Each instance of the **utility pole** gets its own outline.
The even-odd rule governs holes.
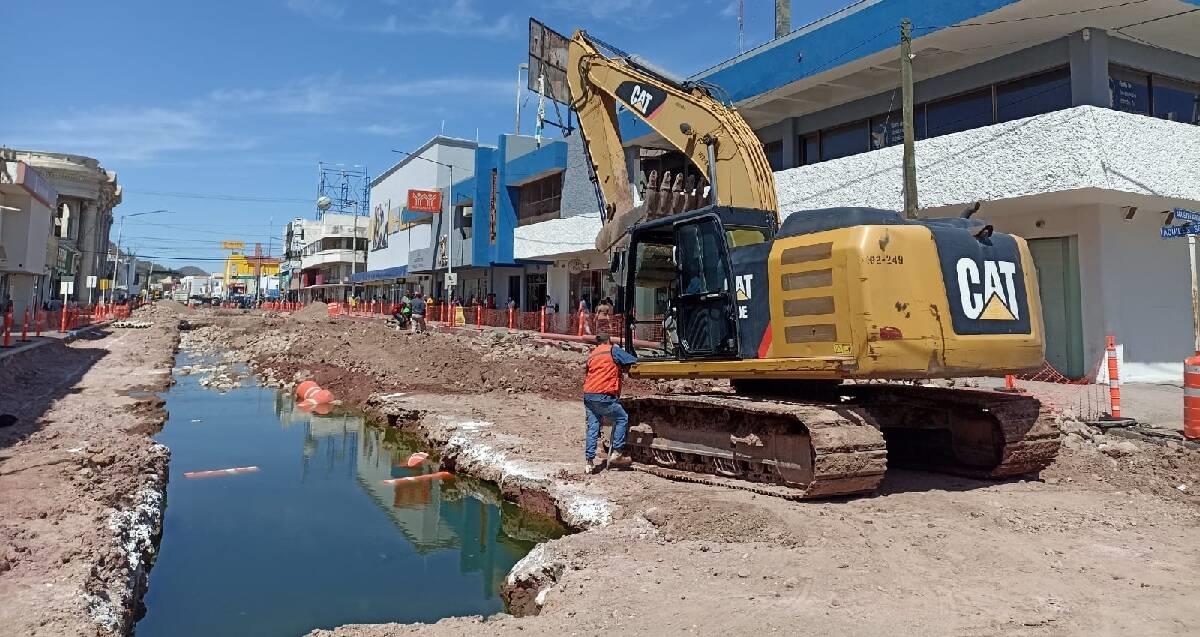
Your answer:
[[[913,219],[917,217],[918,203],[915,158],[915,141],[913,84],[911,42],[911,31],[912,25],[909,19],[905,18],[900,26],[900,61],[902,88],[903,150],[904,210],[906,218]]]
[[[114,264],[111,283],[110,281],[109,300],[110,304],[115,303],[116,298],[115,293],[118,269],[120,268],[120,248],[123,231],[124,216],[121,217],[115,251]]]

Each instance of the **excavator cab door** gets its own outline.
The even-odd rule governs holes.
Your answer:
[[[677,294],[671,301],[678,337],[677,357],[681,359],[726,358],[736,356],[738,339],[735,306],[736,300],[724,228],[716,216],[703,216],[676,223],[674,229],[678,269]]]

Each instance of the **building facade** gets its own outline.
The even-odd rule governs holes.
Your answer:
[[[537,139],[531,136],[501,135],[494,146],[438,137],[376,179],[371,185],[371,207],[374,212],[370,268],[358,280],[383,285],[382,295],[396,297],[407,291],[418,291],[444,299],[447,262],[451,257],[457,281],[453,295],[464,303],[477,302],[505,308],[510,300],[528,312],[547,306],[573,307],[580,296],[598,296],[602,276],[595,270],[598,254],[586,254],[599,227],[599,207],[578,133],[562,139]],[[409,190],[433,190],[442,194],[442,214],[417,213],[407,208]],[[559,232],[564,218],[578,218],[591,222],[581,234],[592,233],[592,238],[572,239]],[[453,181],[446,165],[455,162]]]
[[[15,320],[21,321],[27,309],[37,308],[43,300],[50,298],[50,261],[53,245],[51,229],[58,193],[34,168],[21,161],[6,160],[0,156],[0,311],[7,309],[11,301]]]
[[[319,220],[293,220],[285,229],[285,255],[283,263],[287,264],[289,297],[299,301],[346,301],[353,290],[351,279],[355,273],[365,271],[369,220],[359,215],[336,213],[324,213]]]
[[[50,261],[51,265],[47,289],[58,295],[64,281],[72,283],[73,292],[67,299],[86,303],[99,297],[99,279],[111,278],[112,254],[108,249],[110,232],[113,222],[113,208],[121,203],[122,192],[115,172],[105,170],[96,159],[71,154],[9,149],[0,149],[0,156],[24,162],[38,171],[58,194],[58,199],[53,205],[52,234],[56,240]],[[97,281],[96,288],[88,288],[88,281]]]

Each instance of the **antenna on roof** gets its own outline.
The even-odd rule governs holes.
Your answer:
[[[744,53],[744,8],[745,4],[744,0],[739,0],[738,5],[738,46],[739,54]]]

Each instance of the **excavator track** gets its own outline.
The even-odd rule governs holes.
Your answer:
[[[852,397],[852,403],[863,409],[883,432],[894,464],[980,478],[1001,478],[1036,473],[1051,463],[1059,452],[1060,434],[1053,414],[1042,410],[1040,400],[1027,396],[979,390],[930,387],[882,383],[842,385],[840,392]]]
[[[633,398],[625,401],[632,422],[626,446],[637,470],[675,480],[722,486],[793,500],[843,496],[875,492],[889,464],[982,478],[1001,478],[1038,472],[1054,460],[1059,448],[1059,432],[1052,416],[1042,413],[1040,402],[1031,397],[972,390],[886,384],[849,384],[834,388],[826,401],[732,394],[685,394]]]
[[[888,462],[883,435],[855,410],[837,406],[818,405],[725,394],[695,394],[633,398],[624,402],[632,420],[626,447],[639,470],[671,479],[730,487],[795,500],[874,492],[882,479]]]

